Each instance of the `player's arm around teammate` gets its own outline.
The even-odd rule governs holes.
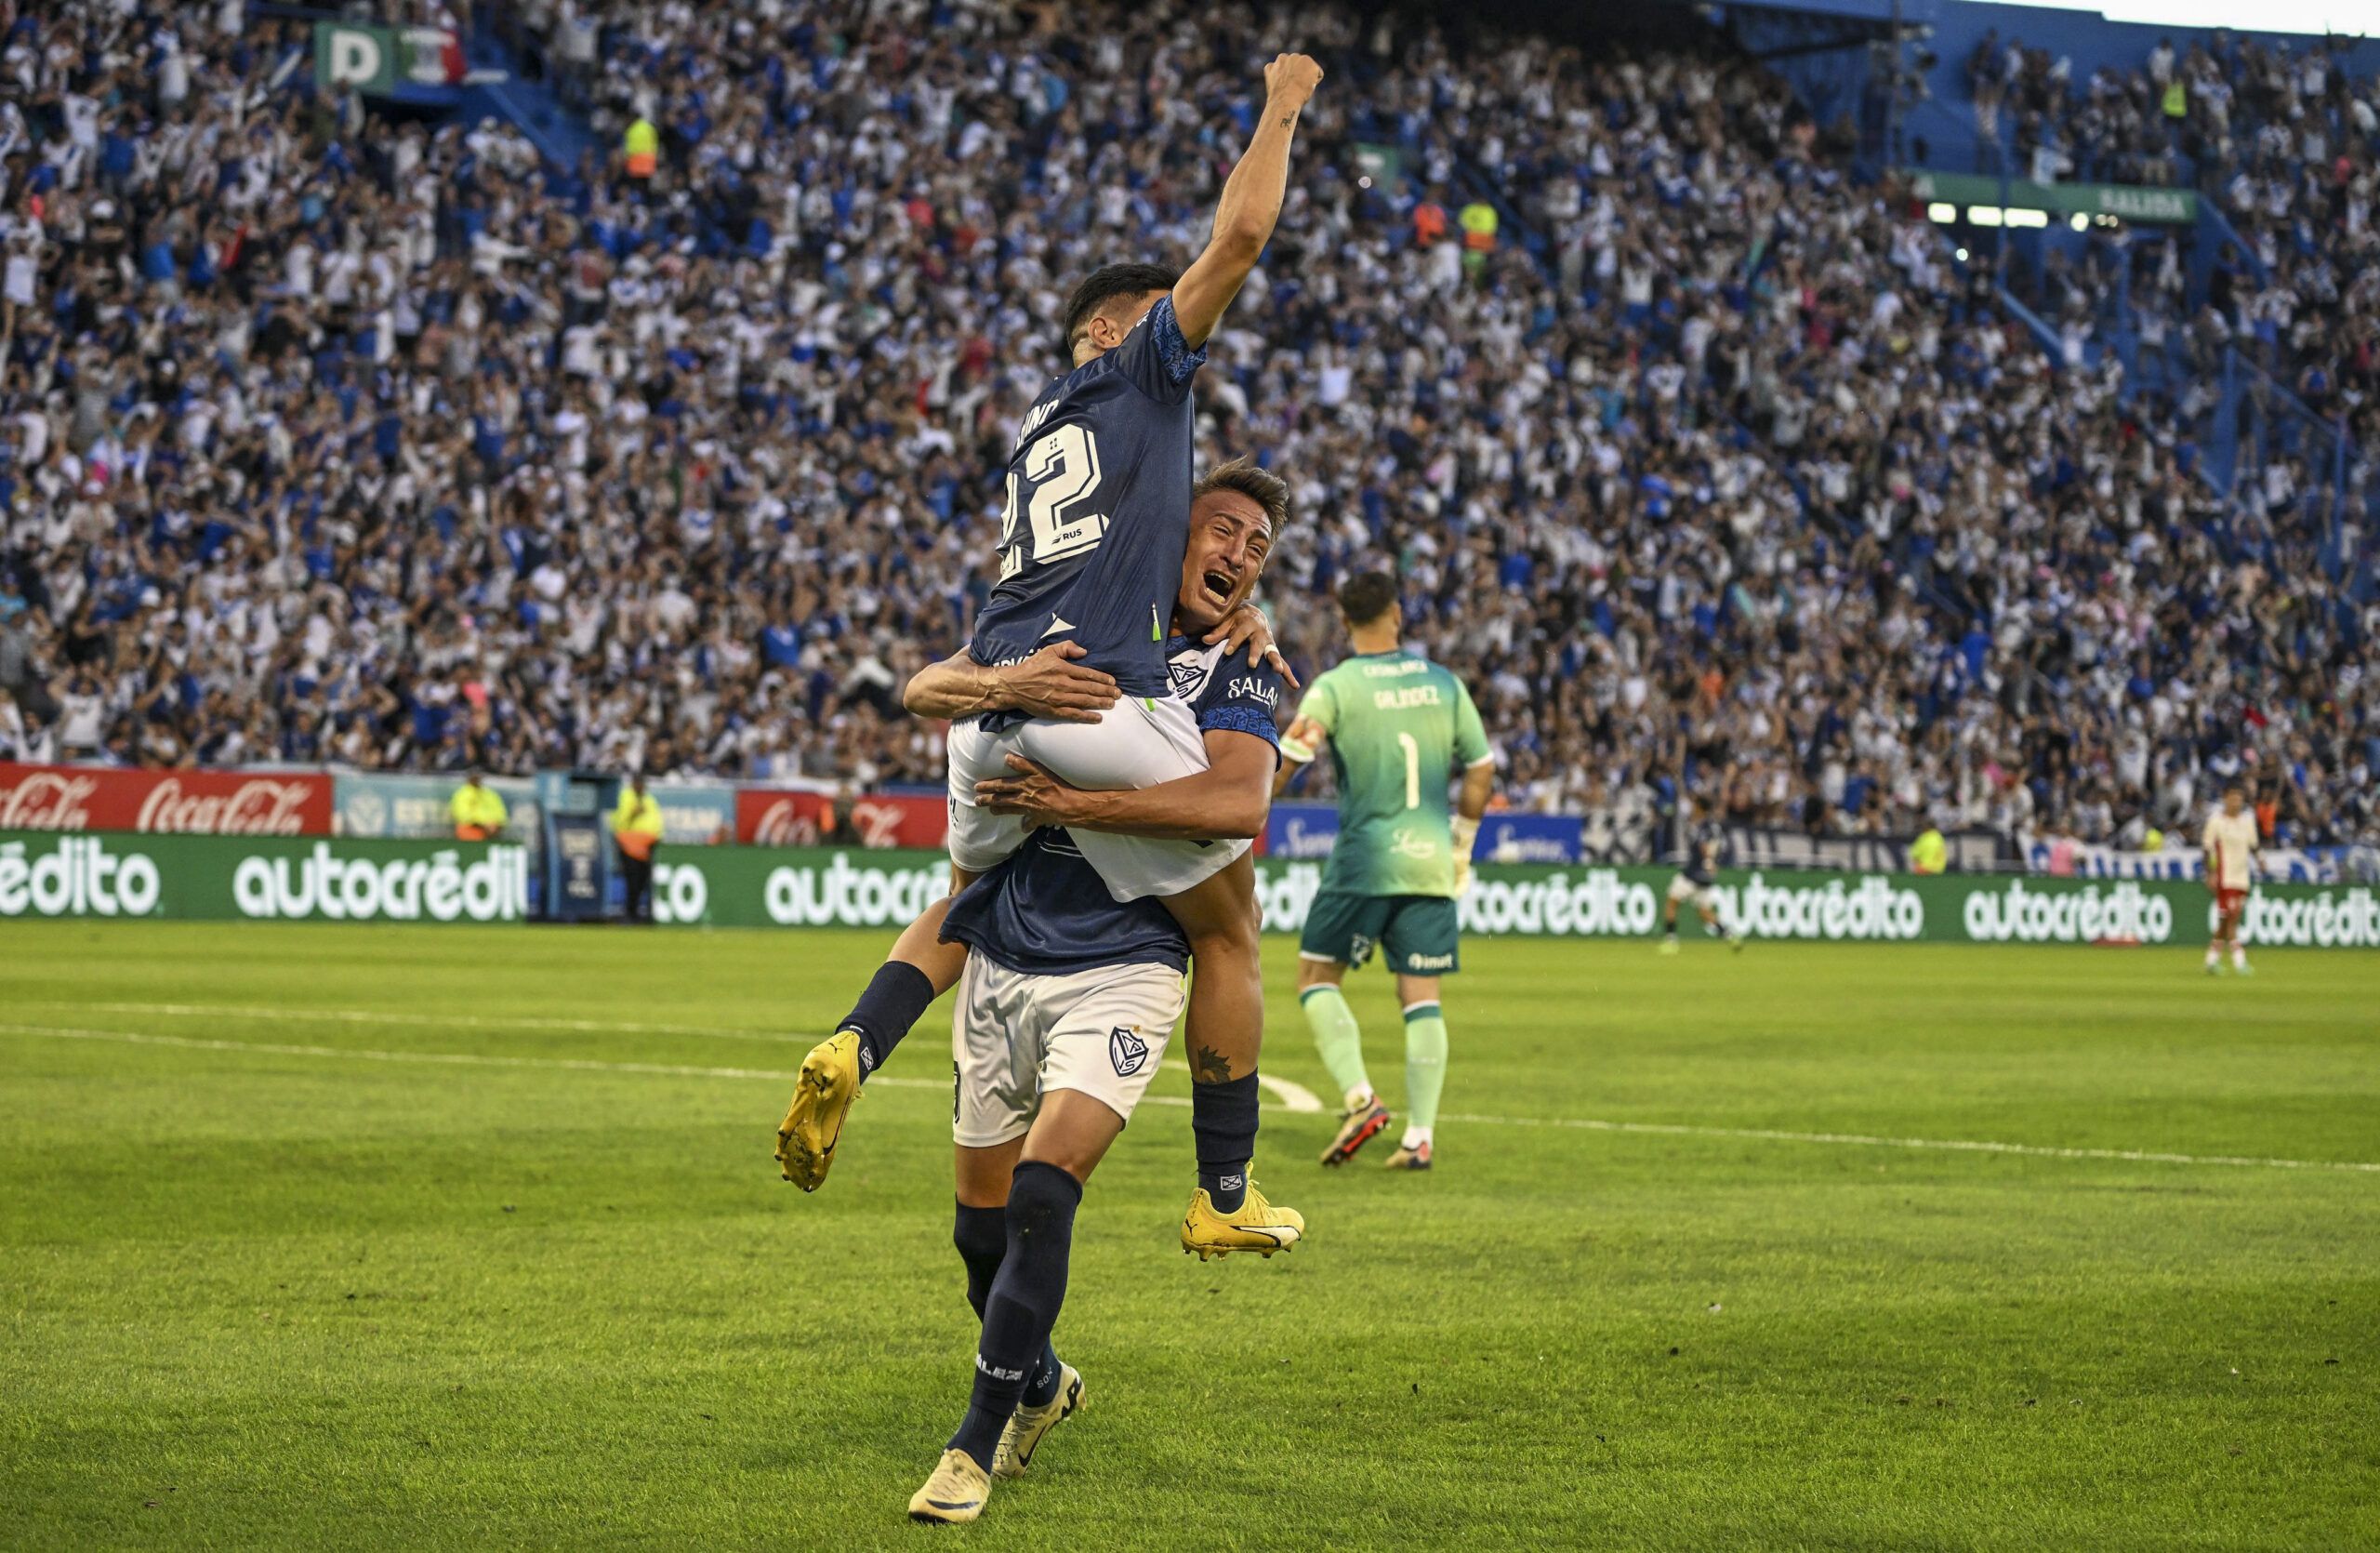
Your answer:
[[[776,1155],[784,1177],[813,1191],[823,1181],[840,1136],[841,1116],[860,1085],[908,1032],[927,1007],[959,981],[967,960],[966,947],[941,937],[951,900],[977,876],[952,865],[950,891],[906,925],[851,1014],[840,1024],[832,1044],[848,1044],[853,1073],[822,1063],[814,1076],[808,1062],[779,1135]],[[1079,644],[1062,641],[1016,662],[994,668],[977,664],[964,649],[917,672],[904,690],[904,705],[913,715],[944,720],[992,711],[1015,710],[1055,721],[1094,723],[1120,696],[1113,677],[1075,661],[1084,654]],[[1216,627],[1217,636],[1258,653],[1277,656],[1269,624],[1252,608],[1242,607]],[[831,1118],[831,1131],[818,1125]]]
[[[964,945],[941,941],[951,896],[945,896],[909,924],[836,1035],[808,1059],[779,1132],[777,1155],[784,1176],[813,1191],[823,1182],[851,1102],[867,1075],[881,1064],[933,1001],[958,982],[967,961]],[[1247,600],[1262,572],[1276,519],[1265,503],[1278,503],[1286,487],[1244,465],[1226,465],[1210,473],[1195,506],[1201,517],[1184,560],[1173,617],[1180,630],[1217,644],[1194,657],[1247,666],[1251,682],[1279,657],[1270,627]],[[1015,663],[987,669],[964,651],[919,671],[905,690],[905,705],[913,714],[945,719],[994,710],[1025,710],[1055,722],[1094,722],[1118,697],[1114,679],[1078,661],[1079,646],[1057,642]],[[1252,1141],[1258,1031],[1250,1027],[1240,1041],[1212,1036],[1194,1071],[1194,1096],[1207,1101],[1193,1120],[1199,1145],[1200,1177],[1210,1203],[1236,1212]],[[1256,951],[1252,868],[1244,857],[1226,869],[1215,889],[1245,894],[1244,932],[1231,927],[1233,951],[1253,961]],[[1193,949],[1220,957],[1213,937],[1192,934]],[[975,877],[953,866],[953,896]],[[1225,1234],[1200,1218],[1200,1239]],[[1225,833],[1210,829],[1188,832],[1201,841]],[[1250,754],[1241,751],[1229,764],[1248,764]]]

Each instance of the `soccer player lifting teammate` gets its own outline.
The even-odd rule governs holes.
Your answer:
[[[1286,509],[1287,486],[1244,461],[1212,470],[1199,484],[1169,654],[1170,676],[1195,715],[1211,761],[1206,771],[1144,790],[1085,790],[1069,786],[1021,755],[976,790],[983,806],[1031,819],[1038,828],[1012,856],[970,886],[949,908],[942,931],[966,947],[954,1038],[955,1243],[966,1267],[968,1297],[982,1321],[968,1412],[909,1510],[919,1520],[967,1521],[980,1515],[995,1478],[1023,1476],[1046,1435],[1082,1403],[1083,1377],[1058,1359],[1051,1338],[1068,1284],[1073,1219],[1090,1175],[1121,1131],[1160,1061],[1182,1005],[1188,941],[1158,901],[1114,901],[1080,846],[1091,830],[1183,838],[1253,837],[1268,813],[1281,680],[1256,651],[1193,641],[1251,591]],[[912,711],[949,717],[1011,701],[996,675],[962,655],[919,671],[906,696]],[[1212,1193],[1246,1191],[1244,1149],[1195,1112],[1202,1185],[1184,1225],[1183,1246],[1208,1255],[1254,1246],[1199,1239],[1199,1221],[1213,1220]],[[1283,1209],[1269,1223],[1246,1222],[1236,1233],[1294,1244],[1302,1222]],[[1220,574],[1231,587],[1218,597],[1210,581]]]
[[[2224,790],[2221,807],[2209,815],[2202,832],[2206,881],[2215,896],[2217,922],[2203,961],[2206,975],[2221,975],[2221,950],[2228,945],[2233,971],[2241,976],[2254,975],[2239,936],[2254,873],[2254,860],[2259,839],[2256,816],[2247,804],[2244,789],[2234,782]]]
[[[999,579],[979,617],[969,657],[986,670],[1022,669],[1042,698],[1034,711],[995,710],[952,728],[949,748],[950,849],[959,889],[1022,844],[1025,821],[977,803],[977,783],[1007,776],[1014,754],[1084,790],[1142,789],[1197,774],[1207,762],[1195,714],[1171,690],[1164,629],[1181,585],[1190,524],[1194,419],[1189,390],[1209,338],[1265,246],[1280,211],[1294,126],[1322,75],[1312,58],[1284,53],[1265,68],[1266,102],[1246,152],[1223,187],[1208,247],[1181,275],[1149,264],[1111,265],[1092,272],[1071,295],[1064,324],[1073,368],[1051,383],[1024,418],[1009,466]],[[1217,1131],[1253,1133],[1263,1004],[1250,843],[1084,832],[1078,844],[1117,903],[1158,897],[1183,929],[1198,969],[1190,998],[1194,1114]],[[784,1174],[809,1190],[823,1181],[858,1088],[957,974],[959,962],[938,942],[945,907],[937,905],[909,927],[839,1031],[809,1054],[779,1137]],[[1229,1188],[1194,1199],[1183,1243],[1204,1250],[1275,1249],[1290,1216]],[[1101,710],[1082,701],[1080,670],[1109,677],[1121,697]],[[1064,721],[1050,711],[1097,710],[1096,721]]]
[[[1372,1089],[1363,1060],[1359,1027],[1340,988],[1346,972],[1384,948],[1405,1014],[1408,1117],[1400,1146],[1386,1161],[1391,1168],[1426,1170],[1433,1165],[1434,1128],[1448,1047],[1438,979],[1459,970],[1457,896],[1469,887],[1472,848],[1492,789],[1493,757],[1469,692],[1450,670],[1401,649],[1399,597],[1392,577],[1371,572],[1342,584],[1337,598],[1355,655],[1317,678],[1281,747],[1285,760],[1310,761],[1327,744],[1338,784],[1339,831],[1301,941],[1300,1001],[1324,1062],[1342,1090],[1347,1112],[1321,1162],[1341,1165],[1390,1123],[1390,1112]],[[1459,770],[1462,786],[1450,814],[1447,787]],[[1294,773],[1284,765],[1276,788]]]

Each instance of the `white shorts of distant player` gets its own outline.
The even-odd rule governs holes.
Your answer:
[[[1699,884],[1681,873],[1673,879],[1667,892],[1669,901],[1692,901],[1698,909],[1716,910],[1716,903],[1712,885]]]
[[[948,739],[949,854],[957,867],[980,875],[1012,854],[1026,834],[1022,816],[991,813],[973,803],[977,781],[1011,775],[1005,758],[1012,752],[1038,763],[1075,788],[1104,790],[1139,790],[1205,772],[1209,764],[1194,712],[1178,697],[1120,699],[1096,724],[1030,721],[989,734],[974,722],[953,725]],[[1251,847],[1248,839],[1202,843],[1108,834],[1078,830],[1070,833],[1117,902],[1180,895],[1228,866]]]
[[[1064,976],[1028,976],[1001,967],[979,953],[970,955],[959,985],[953,1036],[955,1082],[953,1140],[962,1148],[989,1148],[1026,1134],[1043,1095],[1059,1089],[1088,1094],[1128,1121],[1158,1067],[1186,997],[1183,975],[1163,964],[1123,964]]]

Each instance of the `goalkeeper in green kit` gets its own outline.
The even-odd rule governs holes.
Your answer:
[[[1346,1115],[1322,1163],[1341,1165],[1392,1121],[1367,1077],[1358,1026],[1340,987],[1346,973],[1381,949],[1396,978],[1406,1031],[1408,1119],[1400,1146],[1386,1162],[1393,1169],[1427,1170],[1433,1163],[1433,1133],[1448,1049],[1438,979],[1459,969],[1457,897],[1470,885],[1471,850],[1490,794],[1494,763],[1478,712],[1464,686],[1448,670],[1401,649],[1399,597],[1392,577],[1374,572],[1349,578],[1336,595],[1355,655],[1316,678],[1279,750],[1287,761],[1275,780],[1276,791],[1327,748],[1337,781],[1339,830],[1301,941],[1300,1000],[1320,1055],[1344,1094]],[[1449,805],[1448,781],[1460,772],[1460,794]]]

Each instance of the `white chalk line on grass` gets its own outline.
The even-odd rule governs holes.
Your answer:
[[[73,1007],[87,1012],[331,1023],[492,1029],[550,1030],[581,1033],[663,1034],[813,1045],[822,1037],[809,1034],[746,1030],[676,1024],[604,1021],[552,1017],[420,1014],[363,1009],[314,1009],[146,1002],[72,1003],[52,1001],[20,1006]],[[1319,1113],[1324,1108],[1316,1094],[1294,1082],[1260,1072],[1257,1082],[1288,1110],[1298,1113]],[[1175,1071],[1189,1071],[1184,1063],[1170,1060],[1162,1066]],[[900,1081],[902,1087],[928,1082]],[[870,1082],[895,1082],[887,1077]]]
[[[596,1059],[407,1052],[232,1041],[6,1023],[0,1030],[16,1034],[203,1050],[390,1062],[733,1079],[772,1079],[788,1082],[799,1077],[797,1071],[710,1066],[628,1062]],[[1296,1082],[1260,1074],[1258,1082],[1289,1112],[1318,1113],[1323,1108],[1317,1097]],[[868,1080],[868,1085],[948,1091],[945,1081],[879,1074]],[[657,1030],[668,1027],[614,1025],[579,1021],[571,1026],[600,1030]],[[1187,1097],[1149,1094],[1143,1103],[1188,1106]],[[1186,1064],[1168,1061],[1163,1068],[1186,1073]],[[690,1027],[676,1027],[681,1033],[715,1033]],[[241,1015],[258,1011],[224,1009],[212,1012]],[[197,1012],[189,1005],[174,1005],[181,1012]],[[391,1023],[441,1022],[391,1019]],[[816,1038],[783,1037],[814,1042]]]
[[[2046,1146],[1983,1140],[1943,1140],[1852,1134],[1564,1118],[1535,1118],[1441,1113],[1440,1122],[1492,1125],[1538,1126],[1607,1133],[1996,1154],[2059,1159],[2188,1165],[2380,1173],[2380,1162],[2296,1160],[2279,1158],[2187,1154],[2166,1151]]]
[[[1440,1122],[1481,1125],[1539,1127],[1618,1134],[1991,1154],[2140,1163],[2326,1171],[2380,1174],[2380,1162],[2322,1161],[2019,1144],[1984,1140],[1943,1140],[1853,1134],[1565,1118],[1537,1118],[1454,1113],[1441,1115]],[[0,1033],[209,1051],[403,1063],[789,1082],[798,1075],[786,1070],[567,1058],[409,1052],[227,1041],[134,1032],[5,1023]],[[941,1081],[879,1075],[869,1082],[875,1086],[942,1091],[946,1087]],[[1187,1107],[1187,1097],[1151,1095],[1144,1102]]]
[[[288,1008],[152,1002],[115,1002],[99,1003],[49,1002],[19,1006],[73,1008],[86,1012],[193,1017],[249,1018],[258,1020],[493,1029],[546,1030],[585,1033],[668,1034],[807,1044],[813,1044],[820,1037],[780,1032],[733,1029],[679,1024],[604,1021],[542,1016],[513,1016],[398,1012],[364,1009]]]

